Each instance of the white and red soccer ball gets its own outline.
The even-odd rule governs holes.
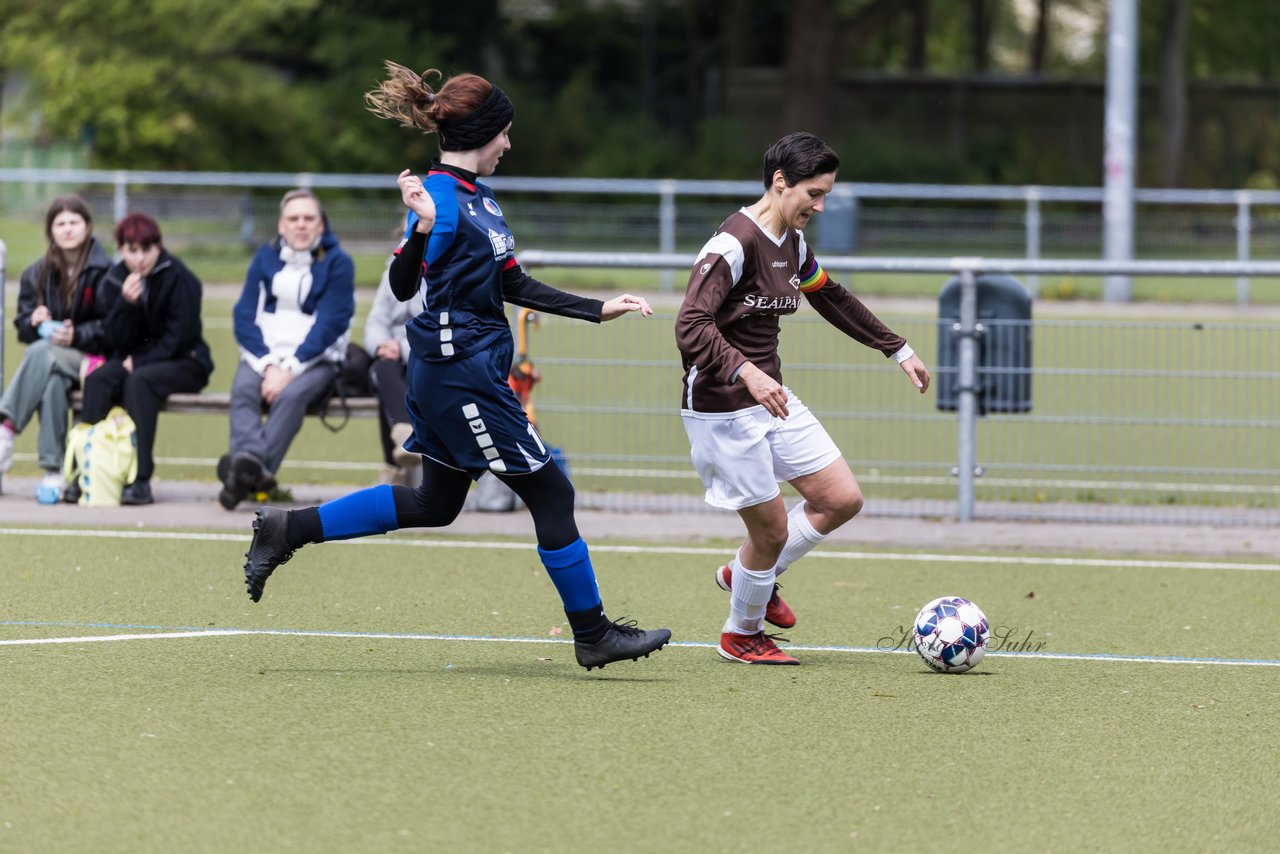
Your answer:
[[[963,673],[977,666],[984,656],[987,648],[990,627],[986,617],[977,605],[962,597],[940,597],[926,604],[917,615],[913,628],[914,644],[917,652],[929,667],[937,671],[947,673]]]

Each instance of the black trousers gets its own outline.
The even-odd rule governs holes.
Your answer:
[[[126,371],[121,358],[107,361],[86,378],[83,389],[83,406],[80,420],[86,423],[96,423],[105,418],[114,403],[121,402],[135,424],[138,456],[137,481],[149,480],[154,472],[153,450],[159,413],[167,397],[177,392],[198,392],[207,384],[208,376],[200,362],[193,358],[159,362],[136,366],[132,372]]]
[[[402,361],[376,357],[370,369],[371,384],[379,401],[379,432],[384,455],[384,463],[394,464],[392,456],[394,449],[390,431],[393,424],[409,422],[409,416],[405,400],[407,392],[406,367]]]

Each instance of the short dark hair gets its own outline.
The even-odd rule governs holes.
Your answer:
[[[839,167],[839,158],[833,149],[817,136],[804,132],[796,132],[781,138],[766,151],[763,162],[763,184],[767,190],[771,185],[775,172],[781,170],[788,187],[816,176],[836,172]]]
[[[154,219],[144,213],[133,213],[128,215],[117,224],[114,234],[117,245],[121,246],[134,245],[146,250],[154,246],[162,246],[162,238],[159,226]]]

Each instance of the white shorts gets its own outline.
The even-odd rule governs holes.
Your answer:
[[[682,409],[682,418],[690,441],[692,461],[706,489],[705,501],[718,508],[735,510],[764,503],[780,494],[779,484],[819,471],[841,457],[841,453],[816,416],[787,388],[787,419],[776,418],[759,406],[731,413],[700,413]]]

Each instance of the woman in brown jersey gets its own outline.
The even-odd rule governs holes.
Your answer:
[[[721,634],[719,653],[728,660],[762,664],[799,664],[763,632],[763,622],[789,629],[797,619],[777,592],[777,576],[862,509],[863,497],[854,475],[820,422],[782,382],[778,345],[779,318],[797,311],[802,295],[823,318],[855,340],[894,359],[922,395],[929,388],[929,371],[903,338],[890,330],[850,292],[828,278],[804,240],[802,230],[823,205],[840,163],[834,151],[813,134],[795,133],[782,138],[764,154],[764,194],[757,202],[730,215],[705,246],[696,260],[676,323],[676,337],[685,370],[681,412],[691,444],[691,457],[704,483],[707,503],[739,512],[748,535],[731,563],[716,569],[716,584],[731,592],[730,613]],[[785,480],[803,497],[788,514],[778,487]]]

